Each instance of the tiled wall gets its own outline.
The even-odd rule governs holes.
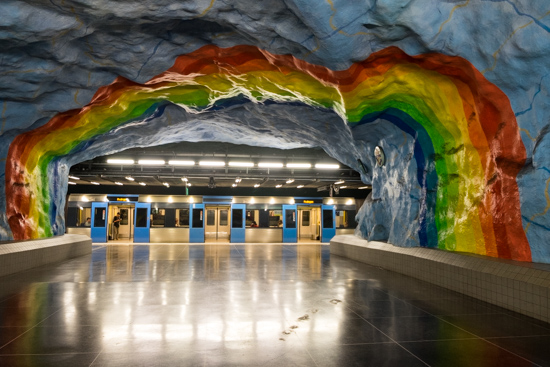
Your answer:
[[[67,234],[65,235],[44,239],[19,242],[11,242],[0,244],[0,276],[3,276],[47,264],[62,261],[71,258],[91,253],[92,247],[92,243],[89,237],[81,235],[71,235]]]
[[[407,275],[459,292],[519,313],[545,321],[550,322],[549,306],[550,274],[550,265],[518,262],[474,255],[466,255],[425,248],[404,248],[378,242],[369,242],[354,236],[343,235],[334,237],[331,241],[331,253]]]

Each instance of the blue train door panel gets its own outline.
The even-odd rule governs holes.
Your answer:
[[[103,243],[107,242],[107,234],[108,212],[107,210],[108,206],[108,202],[92,202],[92,211],[91,234],[92,242]]]
[[[322,227],[321,242],[325,243],[330,241],[335,235],[335,209],[333,205],[322,205]]]
[[[189,231],[190,235],[189,242],[192,243],[204,243],[205,239],[204,220],[204,204],[190,204],[190,227]]]
[[[231,207],[232,212],[231,213],[231,228],[230,243],[245,243],[245,223],[246,225],[245,216],[245,204],[232,204]]]
[[[283,243],[297,243],[297,205],[283,205]]]
[[[150,226],[151,204],[147,203],[138,202],[135,206],[134,225],[134,243],[146,243],[150,242]]]

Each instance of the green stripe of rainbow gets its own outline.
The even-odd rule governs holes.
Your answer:
[[[192,53],[179,57],[172,68],[143,84],[138,84],[119,77],[112,85],[100,88],[90,104],[81,109],[59,114],[42,127],[17,136],[10,147],[6,173],[7,215],[15,239],[21,239],[51,236],[55,212],[50,206],[47,166],[59,156],[71,154],[79,145],[124,123],[151,113],[166,103],[177,104],[192,112],[201,112],[244,97],[254,101],[298,102],[334,110],[352,126],[368,123],[376,116],[383,116],[408,132],[416,131],[419,151],[416,158],[420,168],[432,159],[437,173],[436,179],[418,179],[426,192],[428,188],[438,189],[433,201],[425,199],[428,206],[423,215],[421,245],[527,261],[531,259],[530,249],[522,226],[516,177],[526,157],[516,120],[506,95],[482,76],[466,59],[438,54],[428,54],[411,57],[394,47],[380,51],[342,71],[335,71],[284,55],[275,55],[251,46],[240,46],[224,49],[213,46],[206,46]]]

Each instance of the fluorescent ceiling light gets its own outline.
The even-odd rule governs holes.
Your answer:
[[[288,184],[295,182],[294,181],[294,179],[289,179],[285,182]]]
[[[80,180],[80,178],[73,176],[67,176],[71,179],[76,180]]]
[[[305,186],[303,185],[299,185],[297,186],[298,190],[299,188],[303,188]]]
[[[362,187],[357,188],[359,189],[370,189],[373,187],[369,186],[364,186]]]
[[[115,186],[116,185],[122,186],[124,184],[120,182],[115,182]]]
[[[347,188],[347,186],[341,186],[338,188],[343,189]]]
[[[136,163],[133,161],[135,160],[127,159],[107,159],[107,163],[110,164],[126,164],[128,165]]]
[[[125,179],[129,181],[135,181],[135,179],[134,178],[130,176],[126,176]]]
[[[189,187],[193,185],[191,183],[188,183],[185,185]]]
[[[188,178],[187,177],[183,177],[180,179],[184,182],[188,182]]]
[[[143,165],[164,165],[167,163],[163,160],[152,160],[144,159],[138,161],[138,164]]]
[[[237,177],[235,180],[236,183],[239,183],[243,180],[239,177]]]
[[[146,183],[142,182],[139,182],[139,185],[144,186],[146,186]]]
[[[221,161],[200,161],[199,164],[201,166],[225,166],[225,162]]]
[[[279,184],[274,187],[278,188],[282,187],[282,184]]]
[[[76,183],[74,182],[68,181],[68,184],[71,185],[76,185]]]
[[[90,183],[94,185],[100,185],[100,183],[92,181]]]
[[[338,169],[341,167],[337,164],[333,164],[317,163],[319,164],[315,164],[315,168],[324,169]]]
[[[195,161],[191,161],[173,160],[168,161],[169,165],[182,166],[191,166],[195,165]]]
[[[233,182],[232,187],[237,187],[237,185],[238,184],[234,183]]]
[[[283,166],[283,164],[282,163],[270,162],[260,162],[259,164],[258,162],[258,167],[267,168],[282,168]]]
[[[344,183],[346,181],[342,180],[340,180],[336,182],[333,184],[338,184],[336,185]]]
[[[234,167],[253,167],[254,165],[254,163],[252,162],[240,162],[230,161],[228,164],[229,166]]]
[[[307,163],[287,163],[286,166],[288,168],[311,168],[311,164]]]
[[[260,187],[260,184],[256,184],[255,183],[254,188],[256,188]]]
[[[163,182],[162,184],[167,187],[171,187],[170,186],[167,182]]]

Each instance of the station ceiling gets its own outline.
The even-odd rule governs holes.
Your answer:
[[[186,188],[194,190],[198,188],[225,188],[232,189],[236,187],[240,189],[303,189],[307,191],[315,190],[328,193],[331,189],[337,193],[341,190],[355,190],[368,188],[361,180],[358,172],[336,161],[319,148],[303,148],[284,150],[216,142],[184,143],[145,148],[135,148],[110,156],[102,156],[75,165],[70,169],[69,192],[86,191],[84,186],[97,186],[95,192],[101,186],[107,186],[106,190],[112,190],[114,186],[135,187],[157,187]],[[260,163],[282,163],[282,168],[260,167]],[[320,164],[332,164],[340,167],[331,169],[315,167]],[[193,165],[179,166],[174,161],[192,161]],[[200,165],[205,162],[223,162],[223,166]],[[292,164],[310,164],[311,168],[293,168]],[[115,159],[128,159],[129,163],[107,163]],[[231,166],[235,162],[253,164],[250,167]],[[139,164],[145,160],[160,162],[150,164]]]

